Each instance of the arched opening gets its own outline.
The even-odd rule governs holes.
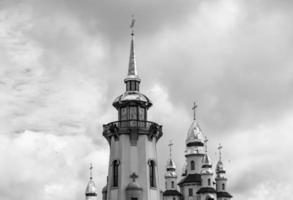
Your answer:
[[[212,179],[208,178],[208,186],[212,185],[211,184],[211,180]]]
[[[190,162],[190,166],[191,170],[195,170],[195,162],[193,160]]]
[[[152,160],[150,160],[148,164],[149,164],[149,175],[150,183],[150,187],[156,187],[155,171],[155,162]]]
[[[112,186],[114,187],[118,187],[118,182],[119,168],[119,162],[118,160],[114,160],[113,163],[113,182]]]
[[[225,190],[225,185],[226,184],[222,183],[222,190]]]

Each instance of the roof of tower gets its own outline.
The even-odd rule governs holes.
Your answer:
[[[216,191],[213,187],[201,187],[197,192],[197,194],[204,194],[209,193],[213,194],[214,193],[215,195]]]
[[[195,120],[193,120],[192,124],[191,124],[187,134],[186,143],[187,146],[203,146],[203,140],[204,140],[201,128],[200,129],[199,123]]]
[[[207,153],[206,153],[203,158],[202,161],[202,167],[205,168],[211,168],[212,167],[212,163],[211,159],[208,155]]]
[[[85,195],[88,196],[97,196],[97,189],[95,184],[93,180],[91,179],[90,179],[86,188]]]
[[[163,196],[182,196],[182,195],[179,191],[175,190],[167,190],[163,192]]]
[[[225,173],[225,171],[223,163],[220,159],[217,163],[216,168],[216,173]]]
[[[181,185],[185,183],[199,183],[200,185],[201,181],[201,175],[196,173],[194,174],[189,174],[181,180],[178,184],[179,185]]]
[[[176,169],[176,167],[175,163],[172,158],[169,158],[167,162],[166,168],[167,170],[170,169]]]
[[[220,191],[222,192],[217,192],[217,198],[232,198],[233,196],[229,193],[225,191]]]
[[[134,28],[135,19],[132,19],[131,26],[130,26],[132,29],[131,37],[130,54],[129,61],[128,74],[125,80],[125,81],[133,79],[139,81],[140,81],[140,78],[139,78],[137,69],[135,56],[134,43],[134,33],[133,26]]]

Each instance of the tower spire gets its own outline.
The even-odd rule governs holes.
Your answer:
[[[138,76],[138,74],[137,70],[135,57],[134,44],[134,31],[135,19],[133,14],[132,16],[132,20],[130,25],[131,31],[131,42],[130,51],[129,64],[128,73],[128,77],[130,77],[134,76],[134,77]]]

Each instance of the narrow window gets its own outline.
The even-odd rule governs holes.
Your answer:
[[[226,184],[222,183],[222,190],[225,190],[225,185]]]
[[[176,197],[173,197],[173,200],[176,200]]]
[[[114,160],[113,163],[113,187],[118,187],[118,176],[119,168],[118,170],[119,166],[119,162],[118,160]]]
[[[193,189],[191,188],[189,188],[188,192],[189,196],[193,196]]]
[[[193,160],[190,162],[191,170],[195,170],[195,164]]]
[[[150,162],[149,160],[149,173],[150,183],[150,187],[156,187],[155,178],[155,163],[152,159]]]
[[[174,181],[171,182],[171,187],[174,188]]]
[[[208,179],[208,184],[210,187],[211,183],[211,179]]]
[[[138,200],[138,198],[133,198],[132,196],[131,200]]]

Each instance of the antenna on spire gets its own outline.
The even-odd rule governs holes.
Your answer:
[[[90,171],[90,180],[92,180],[92,171],[93,167],[91,162],[90,165],[90,169],[89,167]]]
[[[172,141],[173,140],[170,140],[168,146],[169,146],[169,150],[170,160],[172,157],[172,146],[174,145]]]
[[[206,135],[205,137],[204,143],[205,145],[205,151],[207,154],[207,145],[208,139]]]
[[[132,38],[134,35],[134,30],[135,20],[134,15],[130,16],[132,17],[131,24],[130,25]]]
[[[222,158],[222,149],[223,147],[220,142],[218,147],[219,155],[219,160],[223,159]]]
[[[195,101],[192,108],[193,112],[193,119],[196,120],[196,109],[198,106]]]

